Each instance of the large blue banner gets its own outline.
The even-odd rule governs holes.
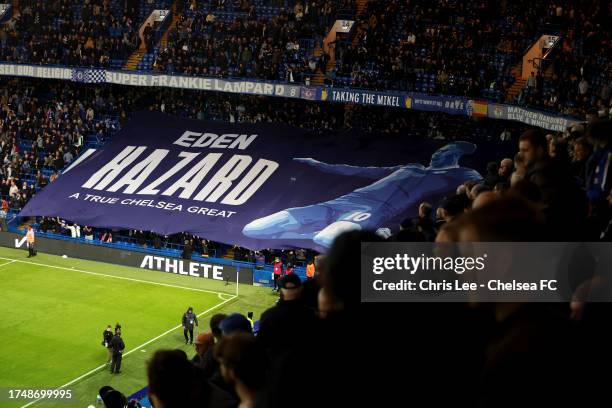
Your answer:
[[[154,112],[141,112],[123,128],[109,145],[89,156],[35,196],[21,212],[22,216],[57,216],[87,226],[153,231],[162,234],[188,232],[213,240],[254,249],[304,247],[324,251],[339,232],[355,229],[388,229],[395,232],[401,219],[416,216],[418,205],[425,200],[435,205],[442,197],[452,194],[460,183],[472,179],[480,179],[480,175],[466,164],[477,148],[474,144],[460,141],[446,144],[427,140],[414,140],[401,145],[396,137],[362,138],[358,135],[320,136],[301,129],[271,124],[232,124],[180,119]]]

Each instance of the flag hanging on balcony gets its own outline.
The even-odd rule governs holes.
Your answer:
[[[103,69],[95,69],[74,68],[72,71],[72,81],[82,83],[106,83],[106,71]]]

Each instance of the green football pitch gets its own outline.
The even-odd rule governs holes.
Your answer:
[[[241,284],[237,291],[235,282],[227,286],[222,282],[77,259],[66,258],[40,253],[35,258],[27,258],[24,250],[0,248],[0,407],[67,407],[84,408],[95,403],[97,392],[101,386],[109,385],[128,395],[146,386],[146,363],[154,351],[168,348],[185,350],[190,358],[194,355],[193,346],[185,345],[181,325],[181,316],[190,305],[198,315],[200,324],[195,333],[209,330],[208,321],[212,314],[253,311],[257,320],[262,312],[275,303],[276,296],[270,289]],[[109,324],[114,326],[118,321],[122,326],[122,336],[126,345],[121,373],[112,375],[106,365],[107,351],[101,344],[103,330]],[[24,400],[11,401],[8,394],[10,389],[55,389],[60,387],[71,391],[73,399],[65,402]]]

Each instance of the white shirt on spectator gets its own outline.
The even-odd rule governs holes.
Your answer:
[[[12,184],[9,190],[9,195],[12,197],[18,197],[19,195],[19,189],[16,184]]]

